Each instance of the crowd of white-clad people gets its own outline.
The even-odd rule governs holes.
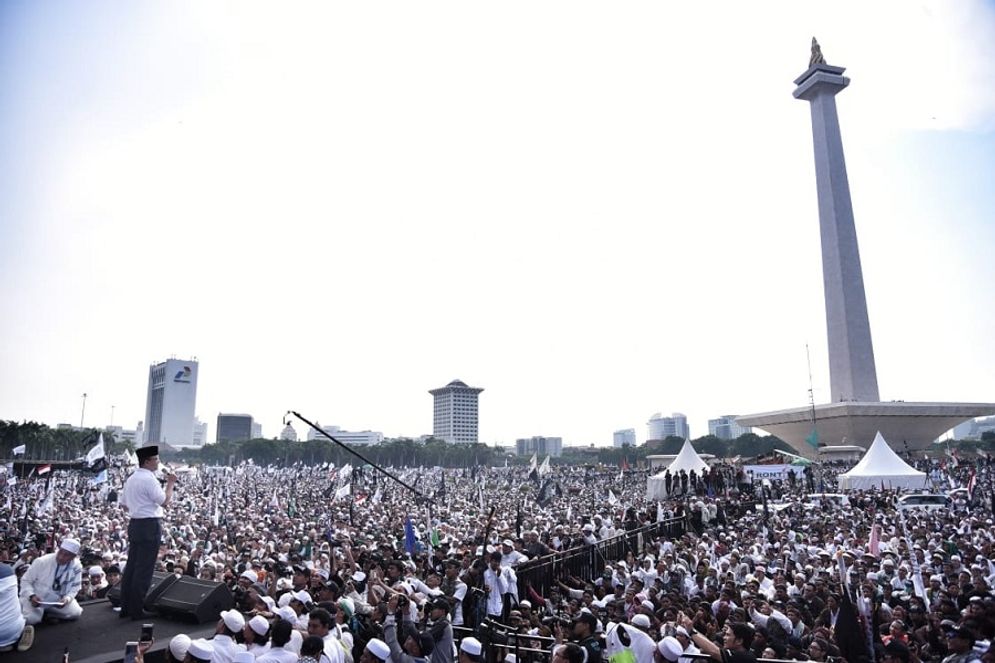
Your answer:
[[[838,466],[825,466],[764,487],[751,485],[739,467],[720,464],[705,476],[673,477],[668,499],[647,500],[647,471],[555,465],[538,477],[527,468],[387,468],[429,501],[367,466],[272,468],[245,463],[235,467],[192,468],[181,474],[163,517],[158,569],[226,583],[233,592],[236,607],[222,613],[212,638],[177,636],[168,643],[168,659],[193,662],[478,663],[484,661],[582,663],[691,663],[696,655],[732,663],[767,659],[894,663],[995,661],[989,646],[995,633],[995,586],[992,461],[986,458],[933,470],[939,489],[971,485],[970,494],[960,493],[950,509],[899,512],[890,489],[848,493],[848,504],[811,504],[807,494],[834,485]],[[3,481],[0,517],[0,649],[26,651],[34,638],[58,637],[59,622],[79,618],[84,611],[113,609],[103,601],[129,564],[128,518],[117,497],[132,468],[113,463],[106,482],[93,487],[86,471],[62,471]],[[583,577],[554,553],[615,540],[629,532],[620,552]]]

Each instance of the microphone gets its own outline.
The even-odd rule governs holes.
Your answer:
[[[167,480],[170,475],[174,478],[174,484],[178,485],[179,476],[174,472],[170,466],[161,463],[160,467]]]

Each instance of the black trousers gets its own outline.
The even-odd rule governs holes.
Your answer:
[[[149,589],[159,550],[161,535],[159,518],[148,518],[139,519],[131,518],[127,529],[129,541],[127,560],[121,583],[121,615],[138,616],[142,614],[145,597]]]

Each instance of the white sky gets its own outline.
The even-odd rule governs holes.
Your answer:
[[[201,359],[197,414],[214,430],[218,411],[250,412],[274,436],[287,409],[345,428],[412,436],[431,432],[431,389],[458,378],[481,388],[481,441],[512,443],[517,436],[559,435],[569,444],[610,444],[612,430],[633,427],[641,441],[652,412],[685,412],[696,438],[711,417],[805,405],[807,398],[806,342],[810,346],[816,399],[828,400],[828,367],[808,104],[791,98],[792,82],[807,66],[809,39],[816,34],[829,63],[848,67],[852,85],[838,96],[882,399],[995,401],[993,175],[995,162],[995,7],[991,2],[931,2],[739,3],[582,2],[426,3],[6,3],[0,12],[0,418],[79,423],[81,393],[88,392],[87,424],[134,424],[144,416],[147,366],[171,355]]]

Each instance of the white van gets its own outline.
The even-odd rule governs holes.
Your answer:
[[[897,504],[899,510],[906,511],[919,509],[926,511],[949,510],[952,506],[952,500],[949,496],[942,494],[936,494],[919,493],[915,494],[910,494],[899,497]]]
[[[850,506],[850,502],[847,496],[843,494],[823,493],[811,493],[808,497],[804,506],[807,509],[816,509],[828,507],[835,509],[839,509]]]

